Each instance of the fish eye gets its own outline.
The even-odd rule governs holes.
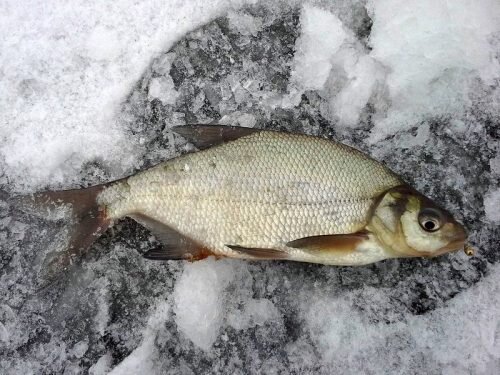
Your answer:
[[[420,211],[418,218],[419,223],[422,228],[423,229],[428,232],[434,232],[440,229],[442,225],[442,216],[439,211],[431,208],[425,208]]]

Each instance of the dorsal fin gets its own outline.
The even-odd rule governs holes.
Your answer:
[[[171,129],[176,133],[187,139],[189,142],[194,144],[200,150],[228,142],[262,131],[262,129],[251,128],[231,126],[212,125],[194,124],[192,125],[176,126]]]
[[[158,240],[162,243],[163,247],[158,249],[151,250],[144,254],[144,257],[148,259],[159,260],[198,260],[203,259],[214,254],[207,248],[195,241],[183,235],[175,230],[164,224],[143,214],[134,214],[129,216],[150,230]]]

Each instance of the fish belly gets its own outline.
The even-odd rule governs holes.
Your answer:
[[[378,195],[388,189],[403,183],[399,178],[379,163],[357,151],[344,145],[321,139],[306,136],[273,132],[260,132],[229,143],[167,161],[116,184],[102,193],[101,202],[107,206],[108,215],[114,219],[137,213],[143,214],[172,228],[204,245],[218,255],[234,257],[243,257],[240,253],[231,250],[226,244],[256,248],[277,248],[290,251],[284,244],[299,238],[318,235],[352,233],[361,229],[366,225],[371,206]]]

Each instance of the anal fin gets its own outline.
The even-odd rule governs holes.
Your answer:
[[[148,259],[157,260],[200,260],[212,255],[216,255],[212,251],[196,241],[184,235],[164,224],[143,214],[137,213],[129,216],[133,219],[150,230],[153,234],[163,245],[161,248],[148,251],[143,256]]]

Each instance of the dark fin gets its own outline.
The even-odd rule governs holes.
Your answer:
[[[71,212],[69,232],[68,237],[62,241],[57,241],[56,245],[58,248],[55,252],[48,254],[43,263],[41,271],[43,278],[49,280],[56,277],[78,259],[87,251],[95,240],[111,225],[111,221],[107,218],[104,208],[99,206],[96,200],[98,195],[107,185],[97,185],[90,188],[59,191],[48,191],[22,197],[15,198],[15,201],[25,208],[31,205],[31,211],[38,211],[42,213],[48,214],[52,211],[66,206]]]
[[[144,254],[143,256],[148,259],[159,260],[200,260],[215,254],[207,248],[195,241],[181,234],[175,230],[162,223],[143,214],[135,214],[129,216],[150,230],[159,241],[163,244],[163,248],[151,250]]]
[[[172,128],[173,131],[185,138],[191,143],[201,150],[224,143],[228,142],[262,131],[262,129],[229,126],[213,125],[201,125],[196,125],[176,126]]]
[[[285,252],[280,250],[275,249],[261,248],[249,248],[233,245],[225,245],[233,250],[242,254],[248,255],[254,258],[270,260],[287,259],[289,255]]]
[[[368,232],[363,231],[349,234],[324,235],[301,238],[287,243],[286,246],[312,252],[350,252],[354,251],[357,245],[368,238]]]

